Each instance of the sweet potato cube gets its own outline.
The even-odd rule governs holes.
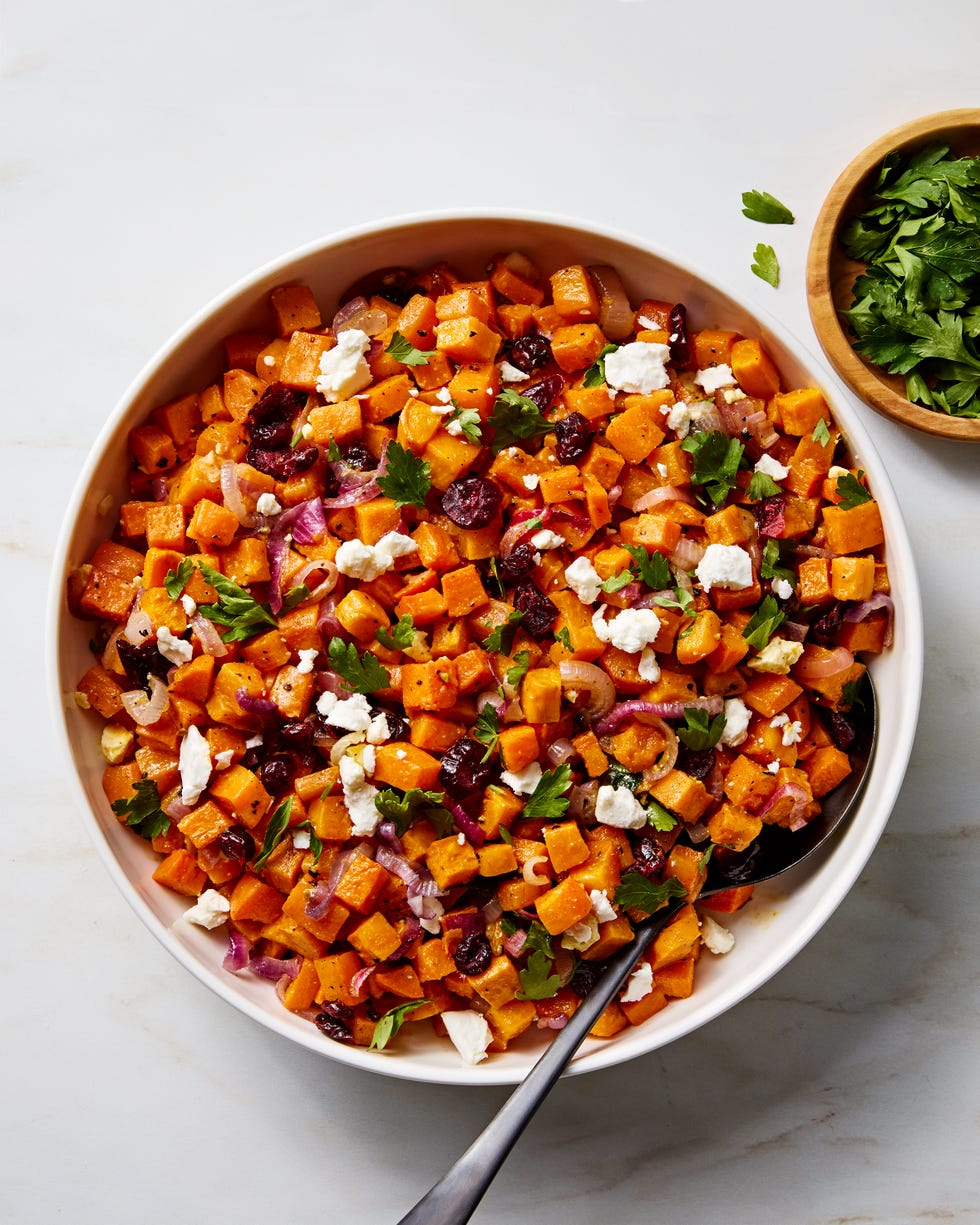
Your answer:
[[[444,493],[452,482],[471,468],[479,458],[482,450],[480,446],[455,437],[441,430],[427,443],[422,452],[422,457],[429,465],[433,487],[440,492]]]
[[[607,757],[594,733],[590,730],[581,733],[572,739],[572,746],[580,756],[590,778],[597,778],[608,770],[609,762]]]
[[[280,366],[279,381],[293,388],[312,392],[320,375],[320,360],[323,354],[333,348],[336,342],[332,336],[297,329],[290,337]]]
[[[464,363],[490,362],[495,358],[502,338],[484,322],[475,316],[461,316],[445,320],[435,326],[437,348],[446,356],[457,362]]]
[[[784,710],[802,694],[802,687],[787,676],[779,674],[760,674],[753,677],[741,695],[741,700],[752,709],[767,718],[771,718]]]
[[[412,955],[417,975],[423,983],[442,980],[455,972],[456,967],[441,938],[423,939]]]
[[[520,724],[504,728],[500,733],[498,743],[504,766],[508,771],[519,772],[538,758],[540,747],[538,737],[534,729],[527,724]]]
[[[388,992],[403,999],[423,999],[424,993],[416,971],[411,965],[403,963],[391,966],[379,967],[368,983],[369,990]],[[409,1018],[414,1017],[415,1013],[409,1013]]]
[[[460,843],[456,835],[434,841],[429,847],[425,857],[428,868],[440,889],[447,889],[464,884],[479,873],[480,863],[475,849],[467,842]]]
[[[404,664],[401,673],[403,702],[406,709],[435,711],[448,710],[456,704],[459,690],[455,661],[447,658],[441,658],[422,664]]]
[[[319,309],[309,287],[305,285],[291,285],[278,287],[272,290],[269,296],[269,302],[279,335],[285,337],[298,329],[313,331],[320,328],[322,321]]]
[[[776,782],[774,776],[766,771],[762,765],[743,754],[738,754],[726,773],[723,786],[724,793],[733,805],[752,811],[758,809],[775,790]]]
[[[442,591],[445,601],[446,615],[452,618],[464,617],[487,604],[490,598],[483,586],[480,575],[475,566],[471,564],[448,572],[442,577]]]
[[[405,790],[416,788],[432,791],[438,780],[440,761],[430,754],[410,743],[393,741],[377,746],[374,777],[377,782]]]
[[[384,961],[393,955],[401,945],[401,938],[398,932],[380,912],[375,912],[353,927],[347,934],[347,940],[366,961]]]
[[[506,788],[491,786],[485,792],[478,822],[490,840],[497,838],[501,827],[508,828],[523,809],[523,802]]]
[[[258,730],[260,723],[258,717],[243,710],[239,703],[237,694],[242,689],[252,697],[265,697],[265,684],[262,675],[254,665],[239,661],[230,661],[221,665],[212,685],[211,694],[206,703],[207,712],[215,723],[228,725],[241,730]]]
[[[187,534],[198,543],[202,549],[224,548],[228,546],[234,538],[240,525],[235,515],[230,511],[207,498],[202,498],[196,505],[186,529]]]
[[[410,615],[416,627],[422,628],[433,625],[447,614],[447,606],[445,598],[439,590],[432,587],[402,597],[395,606],[395,611],[399,617]]]
[[[361,403],[356,397],[316,407],[309,412],[308,421],[312,431],[311,440],[319,445],[327,447],[332,440],[339,446],[344,446],[360,437],[362,430],[362,416]]]
[[[342,842],[351,836],[352,828],[348,811],[341,795],[326,795],[313,800],[309,808],[309,820],[314,831],[323,842]]]
[[[529,723],[536,724],[556,723],[561,715],[562,680],[558,667],[537,667],[529,670],[525,675],[521,684],[521,702],[525,717]]]
[[[579,880],[568,877],[536,899],[535,908],[539,919],[550,935],[557,935],[585,919],[592,909],[589,893]]]
[[[485,418],[489,415],[494,401],[500,390],[501,382],[499,372],[494,362],[466,363],[459,367],[449,384],[449,391],[452,398],[462,409],[475,409]]]
[[[590,1036],[598,1038],[609,1038],[614,1036],[626,1027],[628,1021],[621,1005],[613,1000],[603,1011],[590,1032]]]
[[[831,791],[850,774],[852,768],[846,753],[831,744],[816,749],[805,764],[814,798],[820,798]]]
[[[272,802],[272,798],[254,772],[236,763],[215,775],[213,782],[209,787],[210,794],[249,828],[254,827],[268,811]]]
[[[413,533],[413,539],[418,547],[419,562],[428,569],[439,571],[450,570],[459,565],[459,556],[452,538],[445,529],[431,522],[422,522]]]
[[[832,598],[830,583],[830,561],[826,558],[815,557],[806,559],[799,564],[796,594],[801,604],[810,605],[829,602]]]
[[[162,427],[149,423],[134,430],[129,434],[129,449],[138,468],[143,472],[151,475],[158,474],[177,465],[177,454],[173,439]]]
[[[665,435],[661,427],[663,420],[660,410],[662,400],[656,396],[628,396],[628,407],[611,420],[605,431],[606,439],[628,463],[637,464],[644,462],[663,441]]]
[[[633,1025],[639,1025],[664,1008],[668,1002],[666,994],[660,985],[655,981],[650,991],[638,1000],[628,1001],[620,1000],[619,1005],[628,1022]]]
[[[553,869],[559,875],[586,861],[590,853],[588,844],[583,837],[576,821],[568,820],[545,828],[542,834]]]
[[[199,848],[209,845],[234,823],[227,813],[210,800],[205,800],[198,804],[178,822],[178,829],[194,847]]]
[[[678,662],[686,667],[699,662],[711,655],[721,642],[722,636],[722,623],[716,612],[709,608],[697,613],[693,621],[677,639],[675,651]]]
[[[338,621],[351,636],[361,642],[373,642],[377,629],[390,626],[390,618],[380,603],[370,595],[355,587],[343,597],[336,606],[335,615]]]
[[[774,363],[757,338],[736,340],[732,345],[730,363],[732,371],[739,385],[747,395],[767,400],[778,393],[780,384],[779,373]]]
[[[830,561],[831,591],[834,600],[859,602],[870,599],[874,589],[875,569],[875,559],[870,555],[855,557],[851,556],[835,557]]]
[[[470,982],[477,993],[492,1007],[499,1008],[513,1000],[521,986],[517,969],[507,954],[503,953],[493,957],[487,969],[481,973],[470,977]]]
[[[678,769],[672,769],[668,774],[654,783],[650,790],[653,797],[687,823],[697,821],[711,803],[711,795],[699,780]]]
[[[304,958],[297,975],[286,987],[283,993],[283,1005],[291,1011],[302,1012],[311,1007],[315,999],[320,983],[319,977],[316,972],[314,959]]]
[[[607,342],[606,337],[597,323],[592,322],[568,323],[556,329],[551,340],[552,355],[557,365],[567,373],[586,369],[596,361]]]
[[[335,895],[344,905],[361,914],[368,914],[374,909],[376,901],[389,882],[390,874],[380,865],[360,854],[354,854],[348,863],[337,885]]]
[[[693,993],[695,960],[693,955],[680,959],[661,968],[655,972],[654,979],[655,984],[667,998],[688,998]]]
[[[518,866],[513,847],[504,842],[497,843],[493,842],[477,848],[477,855],[479,862],[479,875],[485,877],[505,875],[516,871]]]
[[[693,334],[694,359],[698,368],[703,369],[722,364],[731,365],[733,344],[740,338],[737,332],[714,329],[703,329]]]
[[[754,891],[754,885],[739,886],[721,891],[701,900],[701,906],[722,913],[733,913],[739,910],[752,898]]]
[[[207,876],[200,868],[194,855],[186,849],[178,849],[171,852],[157,867],[153,874],[153,878],[157,883],[162,884],[176,892],[189,897],[198,897],[207,882]]]
[[[598,319],[599,311],[599,302],[594,283],[583,265],[571,265],[556,270],[550,277],[554,308],[566,319],[578,321],[593,321]]]
[[[742,851],[752,843],[761,831],[762,821],[745,809],[726,801],[721,804],[717,810],[708,817],[707,826],[712,843],[730,847],[733,851]]]
[[[425,351],[431,350],[435,344],[435,327],[437,322],[435,304],[427,294],[414,294],[402,309],[396,322],[396,329],[413,347]]]
[[[412,381],[407,373],[401,372],[371,384],[362,394],[362,412],[366,422],[377,423],[388,420],[403,409],[411,397]]]
[[[794,436],[811,435],[822,417],[826,421],[831,420],[831,414],[822,393],[817,388],[805,388],[775,395],[773,410],[785,433]]]
[[[492,1007],[486,1012],[485,1017],[494,1035],[493,1049],[506,1049],[509,1043],[526,1031],[535,1021],[537,1017],[535,1002],[528,1000],[514,999],[498,1007]]]
[[[363,985],[359,991],[352,990],[353,979],[364,967],[364,963],[356,952],[349,950],[341,953],[331,954],[314,959],[314,965],[319,981],[319,990],[316,997],[320,1002],[338,1002],[352,1007],[364,1001],[368,995]]]
[[[309,712],[314,695],[315,683],[312,673],[303,673],[294,665],[288,664],[280,668],[269,690],[269,697],[275,704],[284,720],[295,721],[304,719]]]
[[[250,872],[246,872],[235,884],[230,899],[230,916],[233,921],[253,921],[265,924],[273,921],[281,915],[284,898],[280,892]]]
[[[681,908],[677,915],[655,938],[649,960],[655,972],[667,965],[686,957],[692,953],[700,938],[700,923],[693,905],[688,903]]]

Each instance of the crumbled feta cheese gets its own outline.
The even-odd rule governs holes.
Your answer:
[[[368,836],[373,834],[381,816],[375,804],[375,799],[379,793],[374,786],[366,782],[366,773],[362,765],[349,755],[344,755],[340,761],[340,776],[345,803],[350,817],[354,836]]]
[[[600,823],[624,829],[641,829],[648,823],[648,815],[631,790],[625,787],[617,788],[607,785],[601,785],[597,791],[595,815]]]
[[[309,849],[311,844],[310,831],[298,829],[292,832],[292,841],[294,849],[301,850],[305,850]]]
[[[505,360],[496,364],[501,378],[504,383],[522,382],[527,380],[529,376],[524,372]]]
[[[787,600],[793,595],[793,585],[787,578],[778,577],[771,580],[771,588],[773,593],[781,600]]]
[[[666,464],[659,461],[656,465],[656,469],[661,480],[666,480],[668,475],[668,469]]]
[[[787,674],[803,653],[803,643],[773,636],[756,657],[748,661],[748,666],[760,672],[776,674]]]
[[[302,425],[300,432],[303,439],[308,441],[313,435],[313,427],[308,421]]]
[[[463,427],[461,421],[457,418],[446,423],[445,429],[451,436],[458,437],[462,437],[463,433]]]
[[[739,401],[747,398],[746,393],[738,388],[733,389],[727,389],[723,391],[723,397],[726,403],[730,405]]]
[[[161,625],[158,630],[156,642],[159,653],[172,664],[177,665],[189,662],[193,655],[193,648],[191,643],[174,635],[166,625]]]
[[[274,516],[278,514],[282,511],[282,507],[273,493],[265,492],[258,497],[256,504],[256,509],[259,514],[265,516]]]
[[[197,603],[191,596],[185,593],[180,598],[180,602],[185,614],[189,617],[193,617],[197,610]]]
[[[789,468],[783,465],[768,453],[764,453],[755,464],[755,471],[769,476],[775,481],[779,481],[785,478],[789,473]]]
[[[664,366],[670,355],[669,345],[637,341],[623,345],[607,355],[604,361],[606,381],[609,388],[635,394],[646,394],[669,387],[671,377]]]
[[[701,914],[701,935],[704,946],[712,953],[718,955],[723,955],[729,952],[735,945],[735,937],[731,932],[708,915]]]
[[[276,359],[272,354],[268,354],[263,357],[263,364],[269,367],[273,367],[276,363]]]
[[[227,769],[231,766],[234,756],[234,749],[226,749],[215,754],[214,763],[214,768],[219,771]]]
[[[376,545],[367,545],[357,538],[341,543],[335,559],[338,570],[344,575],[366,581],[372,581],[392,569],[397,558],[417,551],[418,546],[410,536],[396,532],[388,532],[383,535]]]
[[[369,726],[367,730],[366,739],[368,744],[377,745],[387,742],[390,738],[390,731],[386,717],[384,713],[380,713],[372,718]]]
[[[590,913],[586,918],[568,928],[562,934],[560,943],[563,949],[578,952],[584,952],[599,940],[599,924],[595,913]]]
[[[751,586],[753,582],[752,560],[748,552],[739,545],[727,545],[712,543],[707,548],[696,569],[697,579],[706,592],[714,587],[729,590],[739,590]]]
[[[652,609],[626,609],[621,611],[607,623],[604,618],[607,605],[602,605],[592,616],[592,626],[600,641],[606,642],[629,654],[639,653],[657,638],[661,625],[660,619]]]
[[[689,405],[683,400],[671,406],[667,417],[667,426],[674,431],[679,439],[685,439],[689,433],[691,422],[691,414]],[[666,476],[666,465],[662,475]]]
[[[535,789],[542,776],[542,770],[540,765],[537,761],[529,763],[522,771],[502,771],[501,776],[501,781],[517,794],[530,795]]]
[[[186,921],[210,930],[214,929],[226,922],[230,909],[230,900],[215,889],[208,889],[201,894],[194,905],[184,912],[182,917]]]
[[[328,402],[335,403],[349,398],[369,385],[373,376],[364,355],[370,346],[371,338],[361,330],[352,328],[340,332],[335,346],[322,354],[320,360],[320,374],[316,381],[316,388]]]
[[[543,529],[530,536],[530,544],[534,549],[544,551],[564,547],[566,543],[564,538],[548,529]]]
[[[316,707],[317,712],[325,718],[329,715],[339,700],[333,692],[326,691],[317,698]]]
[[[641,653],[637,668],[639,678],[653,685],[661,679],[661,669],[655,653],[652,647],[645,647]]]
[[[195,724],[190,724],[180,744],[178,766],[181,779],[181,802],[189,807],[194,805],[207,785],[212,771],[209,743]]]
[[[120,764],[127,758],[134,741],[134,735],[132,730],[120,724],[110,722],[105,725],[101,733],[100,744],[103,757],[106,762],[111,765]]]
[[[375,745],[367,744],[363,744],[359,749],[359,759],[366,776],[373,776],[375,771],[377,762]]]
[[[589,896],[593,911],[599,923],[614,921],[617,917],[616,912],[610,903],[609,899],[604,890],[594,889],[589,891]]]
[[[319,653],[318,649],[314,648],[302,648],[298,650],[299,662],[297,666],[297,671],[301,674],[307,674],[312,673],[315,660]]]
[[[781,767],[781,763],[777,758],[766,765],[765,769],[770,773],[774,775],[778,773]]]
[[[736,381],[730,367],[726,364],[721,364],[717,366],[698,371],[692,380],[709,395],[722,388],[734,385]]]
[[[431,654],[428,636],[424,631],[416,629],[411,642],[403,648],[403,653],[410,659],[417,663],[425,663],[431,659]]]
[[[659,324],[655,320],[643,315],[637,316],[636,323],[645,330],[660,330]],[[670,338],[674,341],[674,336]]]
[[[641,1000],[653,990],[653,975],[652,966],[648,961],[643,961],[638,965],[629,978],[626,989],[620,997],[621,1002],[635,1002]]]
[[[540,482],[540,476],[534,472],[523,476],[522,478],[522,482],[524,486],[528,491],[532,491],[536,489]]]
[[[770,722],[770,727],[774,729],[782,728],[782,743],[784,747],[788,747],[799,742],[802,738],[802,724],[798,721],[791,721],[786,713],[779,713]]]
[[[724,709],[725,725],[720,737],[721,743],[729,747],[734,747],[740,744],[745,740],[749,723],[751,718],[751,711],[738,697],[725,700]]]
[[[336,700],[325,715],[331,725],[352,732],[367,732],[371,724],[372,712],[365,695],[359,693],[343,700]]]
[[[441,403],[446,404],[451,403],[452,397],[451,393],[447,387],[440,387],[436,393],[436,397]]]
[[[564,570],[565,579],[580,601],[585,604],[594,604],[600,592],[602,580],[591,561],[586,556],[580,556]]]
[[[465,836],[462,832],[458,832],[456,839],[458,846],[465,846],[466,842]]]
[[[839,465],[832,465],[827,474],[827,479],[835,481],[844,476],[848,475],[849,471],[847,468]]]
[[[493,1036],[488,1024],[482,1015],[472,1010],[457,1010],[441,1013],[441,1019],[453,1044],[465,1062],[471,1065],[475,1065],[487,1058],[487,1048],[491,1043]]]

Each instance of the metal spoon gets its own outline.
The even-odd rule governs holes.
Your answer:
[[[506,1157],[606,1007],[616,995],[651,942],[686,900],[678,898],[636,927],[636,940],[611,957],[597,983],[492,1121],[451,1168],[401,1220],[398,1225],[462,1225],[469,1220]],[[874,691],[869,678],[862,689],[863,704],[856,739],[849,751],[853,772],[822,801],[822,813],[796,833],[777,826],[766,826],[752,851],[739,863],[722,867],[712,856],[706,884],[699,895],[702,899],[734,886],[760,883],[797,866],[827,840],[855,808],[870,770],[877,737],[878,718]]]

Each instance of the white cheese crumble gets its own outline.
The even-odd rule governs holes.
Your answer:
[[[620,997],[621,1002],[635,1002],[644,998],[653,990],[653,976],[652,965],[645,961],[640,963],[630,976],[626,989]]]
[[[524,486],[528,491],[532,491],[536,489],[540,482],[540,476],[534,472],[523,476],[522,478],[522,482]]]
[[[535,789],[542,776],[542,769],[539,763],[535,761],[526,766],[523,770],[515,772],[505,770],[501,774],[501,781],[518,795],[531,795]]]
[[[691,422],[691,414],[689,405],[683,400],[671,406],[667,417],[667,426],[674,431],[679,439],[685,439],[689,433]],[[663,475],[667,475],[665,466]]]
[[[652,609],[626,609],[621,611],[607,623],[604,618],[607,605],[602,605],[592,616],[592,627],[600,641],[606,642],[629,654],[639,653],[657,638],[661,627],[660,619]]]
[[[709,395],[722,388],[734,385],[736,381],[730,367],[726,364],[719,365],[698,371],[694,377],[693,382],[702,388]]]
[[[602,580],[591,561],[586,556],[580,556],[564,570],[565,579],[580,601],[585,604],[594,604],[600,592]]]
[[[660,330],[660,326],[657,321],[643,315],[638,315],[636,321],[643,329],[656,331]],[[672,336],[671,339],[673,340],[676,338]]]
[[[745,740],[749,723],[751,718],[751,711],[738,697],[725,700],[724,709],[725,725],[720,737],[721,743],[729,747],[734,747],[740,744]]]
[[[782,743],[785,748],[798,743],[802,738],[802,725],[800,721],[791,721],[788,715],[784,713],[779,713],[770,722],[770,728],[777,729],[782,728]]]
[[[641,653],[637,668],[640,678],[650,684],[654,684],[661,679],[661,669],[655,653],[652,647],[645,647]]]
[[[648,815],[631,790],[625,787],[617,788],[607,785],[601,785],[597,792],[595,813],[597,821],[603,824],[624,829],[641,829],[648,823]]]
[[[746,393],[738,388],[733,389],[728,389],[723,391],[723,397],[726,403],[730,405],[739,401],[747,398]]]
[[[490,1027],[482,1015],[472,1010],[446,1011],[440,1016],[450,1038],[466,1064],[475,1065],[487,1058],[487,1049],[493,1037]]]
[[[259,514],[265,516],[273,516],[281,513],[282,507],[276,498],[275,495],[269,492],[264,492],[258,498],[256,504],[256,509]]]
[[[565,547],[566,542],[564,538],[548,529],[543,529],[530,536],[530,545],[536,550],[548,550]]]
[[[101,732],[100,745],[104,760],[111,765],[121,764],[129,756],[134,740],[133,731],[117,723],[107,723]]]
[[[781,767],[781,763],[777,758],[766,765],[765,769],[771,774],[777,775]]]
[[[764,453],[755,464],[754,471],[770,476],[775,481],[779,481],[785,478],[789,473],[789,468],[782,464],[769,454]]]
[[[193,655],[193,648],[191,643],[174,635],[166,625],[161,625],[158,630],[156,642],[159,653],[172,664],[177,665],[189,662]]]
[[[594,889],[589,891],[589,896],[593,912],[600,923],[609,922],[615,920],[617,916],[604,890]]]
[[[263,736],[260,734],[256,734],[246,740],[245,745],[247,749],[257,748],[262,746],[264,742]]]
[[[212,930],[225,923],[230,911],[230,900],[216,890],[208,889],[201,894],[194,905],[184,912],[182,917],[186,921],[207,929]]]
[[[214,768],[219,771],[227,769],[231,766],[234,756],[234,749],[227,749],[215,754],[214,763]]]
[[[792,596],[793,592],[793,585],[787,578],[778,577],[771,580],[771,587],[772,591],[779,599],[786,600]]]
[[[703,914],[700,916],[701,922],[701,935],[704,946],[712,953],[718,955],[723,955],[727,953],[734,947],[735,941],[734,935],[715,920],[707,915]]]
[[[316,381],[316,388],[328,402],[335,403],[350,397],[370,384],[373,376],[364,356],[370,346],[371,338],[361,330],[353,328],[342,331],[338,336],[336,345],[322,354],[320,358],[320,374]]]
[[[191,596],[185,593],[180,598],[180,602],[185,614],[189,617],[193,617],[197,610],[197,603]]]
[[[181,742],[179,751],[178,766],[181,779],[181,802],[188,807],[195,805],[207,785],[212,771],[212,764],[208,742],[196,725],[191,724]]]
[[[670,375],[664,366],[670,355],[669,345],[637,341],[623,345],[607,355],[604,362],[606,381],[609,388],[633,394],[645,394],[668,387],[670,383]]]
[[[504,360],[496,365],[502,381],[506,383],[521,382],[526,381],[529,376],[525,373],[510,363]]]
[[[410,536],[396,532],[388,532],[383,535],[376,545],[367,545],[357,538],[341,543],[335,560],[338,570],[344,575],[366,581],[372,581],[393,568],[396,559],[417,551],[418,546]]]
[[[344,799],[352,824],[352,832],[354,836],[368,836],[374,833],[376,827],[380,820],[380,814],[375,804],[375,799],[379,793],[374,786],[366,782],[366,773],[362,765],[349,755],[345,755],[340,760],[339,767]]]
[[[317,700],[317,711],[328,720],[331,725],[352,732],[366,733],[370,728],[373,716],[365,694],[354,694],[349,698],[341,700],[331,693],[326,692]]]
[[[447,387],[441,387],[436,393],[436,397],[442,404],[450,404],[452,399],[451,393]]]
[[[577,952],[584,952],[599,940],[599,924],[595,913],[590,913],[586,918],[566,929],[561,938],[561,948]]]
[[[380,713],[373,717],[367,730],[366,737],[368,744],[375,745],[386,743],[390,738],[390,731],[386,717],[384,713]]]
[[[714,587],[730,590],[739,590],[751,586],[753,581],[752,561],[748,552],[739,545],[727,545],[712,543],[707,548],[696,568],[697,579],[706,592]]]
[[[756,657],[748,661],[748,666],[760,672],[776,674],[787,674],[803,653],[803,643],[773,636]]]
[[[308,674],[313,671],[314,661],[319,654],[319,650],[315,648],[302,648],[298,650],[299,662],[297,666],[297,672],[304,674]]]
[[[292,842],[295,849],[300,850],[305,850],[309,849],[311,844],[310,830],[297,830],[292,832]]]

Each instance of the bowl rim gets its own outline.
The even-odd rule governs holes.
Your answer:
[[[915,404],[894,387],[901,383],[900,376],[889,375],[856,353],[840,321],[835,300],[833,265],[838,258],[835,240],[841,224],[856,207],[863,196],[871,176],[887,153],[922,143],[954,129],[976,128],[980,136],[980,108],[962,108],[930,114],[904,123],[876,139],[855,156],[837,178],[823,202],[812,231],[806,266],[807,301],[811,320],[822,349],[842,379],[860,399],[881,415],[926,434],[963,441],[980,441],[980,419],[949,416]]]
[[[828,389],[832,381],[814,353],[763,307],[747,301],[724,283],[666,248],[631,233],[571,216],[517,209],[457,208],[384,217],[322,236],[263,264],[206,303],[158,349],[126,388],[92,444],[72,492],[54,553],[48,594],[46,652],[49,694],[63,766],[67,768],[73,797],[106,870],[146,927],[179,963],[219,997],[266,1028],[314,1052],[350,1066],[417,1082],[472,1086],[517,1084],[534,1061],[530,1057],[523,1072],[492,1058],[479,1065],[419,1068],[414,1055],[398,1058],[334,1043],[324,1043],[313,1026],[296,1027],[294,1017],[279,1005],[276,1012],[257,1005],[235,986],[237,979],[221,970],[220,962],[203,964],[156,914],[114,854],[87,797],[74,757],[68,719],[75,678],[64,687],[59,667],[61,626],[69,616],[64,599],[64,580],[70,568],[70,542],[86,496],[104,460],[107,444],[133,408],[140,392],[202,324],[245,292],[255,291],[272,276],[331,249],[397,229],[409,240],[412,230],[441,224],[490,222],[521,223],[542,231],[566,231],[578,240],[594,238],[626,246],[663,263],[731,301],[788,350]],[[582,1051],[564,1074],[573,1075],[598,1070],[650,1053],[702,1027],[748,997],[799,953],[839,906],[865,866],[882,833],[899,794],[913,746],[923,679],[923,622],[920,590],[910,541],[899,502],[883,462],[845,388],[838,381],[833,405],[845,400],[845,436],[852,450],[873,459],[876,499],[888,509],[886,521],[894,525],[887,547],[903,556],[909,579],[901,597],[907,635],[903,657],[903,699],[895,742],[887,760],[874,764],[880,783],[874,801],[863,800],[847,832],[848,855],[816,903],[768,956],[742,970],[736,982],[698,1019],[664,1016],[651,1042],[632,1052],[614,1039]],[[827,850],[828,859],[843,842]],[[479,250],[476,236],[469,245]]]

